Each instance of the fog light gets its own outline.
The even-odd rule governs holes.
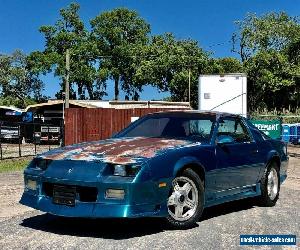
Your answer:
[[[111,199],[124,199],[125,193],[126,192],[122,189],[107,189],[106,192],[106,198]]]
[[[34,190],[34,192],[37,188],[37,182],[33,180],[27,179],[26,183],[26,187],[31,190]]]

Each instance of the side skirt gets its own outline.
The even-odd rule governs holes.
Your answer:
[[[205,201],[205,203],[204,207],[208,207],[236,200],[238,200],[253,197],[261,195],[261,192],[260,183],[258,183],[255,185],[249,186],[237,189],[239,190],[238,194],[236,189],[228,190],[227,189],[226,194],[224,190],[224,195],[220,197],[213,200],[211,200]]]

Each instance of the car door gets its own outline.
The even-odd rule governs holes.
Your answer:
[[[217,196],[224,196],[239,193],[244,189],[256,183],[259,174],[260,166],[260,158],[258,152],[258,148],[248,129],[241,118],[237,117],[232,117],[223,117],[219,118],[217,133],[217,141],[220,136],[229,136],[233,138],[233,141],[228,143],[220,144],[216,141],[216,157],[217,161],[216,172],[216,182]]]

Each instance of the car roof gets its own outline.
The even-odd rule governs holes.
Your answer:
[[[242,117],[236,114],[233,114],[225,112],[213,111],[209,111],[191,110],[169,110],[167,111],[162,111],[151,113],[154,114],[172,114],[172,115],[176,114],[180,116],[182,116],[194,114],[198,114],[212,116],[220,117],[221,116],[225,116]]]

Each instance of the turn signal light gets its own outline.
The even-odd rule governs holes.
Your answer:
[[[29,179],[27,179],[26,182],[26,188],[31,190],[36,191],[37,187],[37,182],[33,180]]]

